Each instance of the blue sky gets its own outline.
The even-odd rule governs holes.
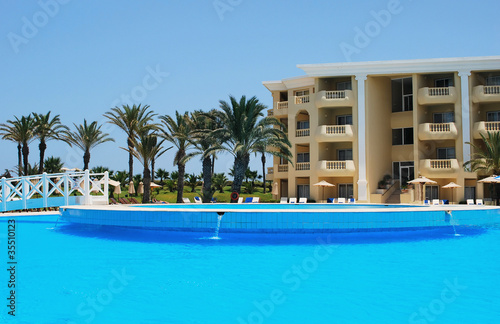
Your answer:
[[[218,100],[227,100],[229,94],[255,96],[272,108],[272,98],[261,81],[282,79],[303,74],[296,64],[428,58],[499,55],[500,2],[491,0],[471,2],[412,0],[330,1],[198,0],[145,1],[115,0],[100,1],[58,0],[24,1],[0,0],[0,122],[33,112],[60,114],[64,124],[82,123],[84,118],[104,122],[102,114],[114,106],[129,103],[149,104],[155,112],[163,115],[181,111],[206,110],[218,107]],[[118,144],[106,143],[92,151],[91,166],[104,165],[114,170],[127,169],[127,153],[117,147],[125,145],[125,135],[114,127],[105,127]],[[46,156],[60,156],[68,167],[82,167],[82,153],[61,143],[49,142]],[[0,140],[0,172],[17,164],[16,144]],[[172,172],[173,153],[167,152],[156,165]],[[226,155],[216,162],[216,171],[223,172],[232,166],[232,159]],[[35,141],[30,147],[30,163],[38,162],[38,147]],[[368,29],[371,34],[363,43],[356,43],[358,31]],[[188,163],[188,172],[199,172],[201,168],[198,159]],[[260,158],[252,157],[251,168],[260,170]],[[135,171],[140,172],[138,162]]]

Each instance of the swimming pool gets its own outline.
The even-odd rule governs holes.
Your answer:
[[[18,260],[17,315],[15,321],[9,319],[5,305],[0,313],[0,322],[13,323],[226,323],[495,323],[500,317],[500,293],[497,288],[500,284],[500,227],[458,227],[460,236],[455,236],[451,227],[420,231],[360,233],[285,234],[252,234],[220,233],[221,240],[205,239],[212,233],[152,231],[110,226],[85,225],[60,221],[56,227],[57,216],[41,217],[16,217],[17,254]],[[6,298],[8,274],[5,270],[1,272],[1,298]],[[0,218],[0,241],[5,242],[7,235],[7,219]],[[1,261],[6,264],[7,253]]]

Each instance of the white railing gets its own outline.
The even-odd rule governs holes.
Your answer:
[[[448,87],[436,87],[432,88],[428,88],[428,95],[431,96],[446,96],[450,95],[450,91]]]
[[[310,169],[310,162],[304,162],[300,163],[296,163],[296,167],[295,167],[297,171],[311,170]]]
[[[328,99],[343,99],[346,97],[346,93],[345,90],[341,90],[337,91],[325,91],[325,98]]]
[[[330,126],[326,126],[326,133],[327,135],[344,134],[346,133],[346,126],[344,125],[334,125]]]
[[[310,136],[310,129],[300,129],[296,130],[296,137],[301,137]]]
[[[279,109],[287,109],[288,107],[288,101],[283,101],[285,102],[277,102],[276,104],[276,108]]]
[[[347,161],[326,161],[326,169],[329,170],[342,170],[347,169]]]
[[[109,185],[108,183],[109,179],[108,172],[92,174],[87,170],[83,172],[71,172],[55,174],[46,174],[12,178],[2,178],[0,185],[0,211],[5,211],[52,207],[59,207],[64,205],[79,204],[87,205],[98,204],[108,204]]]
[[[451,123],[433,123],[429,124],[429,131],[432,132],[451,132]]]
[[[309,103],[310,101],[310,97],[309,95],[305,95],[303,96],[296,96],[295,99],[295,104],[300,104]]]
[[[288,172],[288,164],[281,164],[279,165],[278,166],[278,172]]]
[[[451,169],[452,167],[452,161],[448,159],[444,159],[439,160],[430,160],[430,168],[433,169]]]
[[[500,94],[500,85],[495,85],[493,86],[484,86],[484,94]]]
[[[485,130],[488,131],[500,131],[500,122],[485,122]]]

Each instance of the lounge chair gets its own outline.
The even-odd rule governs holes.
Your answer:
[[[194,198],[195,203],[201,204],[202,203],[202,199],[200,197],[196,196]]]
[[[134,204],[139,204],[139,203],[135,198],[131,197],[129,197],[129,201]]]
[[[474,199],[467,199],[467,205],[474,205]]]
[[[260,198],[258,197],[252,197],[252,203],[259,203],[260,202]]]
[[[337,200],[337,201],[339,204],[343,203],[347,203],[346,202],[345,198],[341,197],[340,199],[340,196]]]
[[[430,205],[430,200],[426,199],[424,201],[424,205]]]
[[[481,199],[476,199],[476,205],[483,205],[483,200]]]
[[[190,203],[192,202],[188,199],[190,198],[182,198],[184,204],[185,203]]]
[[[239,197],[238,199],[238,203],[243,203],[243,197]]]
[[[130,204],[130,202],[124,198],[119,198],[120,203],[123,204]]]
[[[299,203],[307,203],[307,198],[305,197],[300,197],[299,199]]]
[[[157,204],[161,203],[162,204],[168,204],[168,202],[162,201],[157,200],[156,198],[152,198],[152,202]]]
[[[244,203],[252,203],[253,202],[253,198],[251,197],[247,197],[244,201]]]
[[[349,198],[348,203],[355,203],[356,202],[355,198]]]
[[[217,203],[217,199],[214,197],[211,198],[211,203]]]
[[[288,198],[286,197],[281,197],[280,202],[282,204],[287,203]]]
[[[118,203],[114,198],[110,198],[111,205],[112,204],[118,204]]]
[[[440,203],[439,199],[433,199],[432,201],[432,205],[439,205]]]
[[[335,198],[327,198],[327,203],[335,203]]]
[[[289,203],[293,203],[293,204],[297,203],[297,198],[296,197],[292,197],[291,199],[290,197]]]

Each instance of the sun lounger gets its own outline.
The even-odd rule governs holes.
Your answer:
[[[111,204],[118,204],[118,203],[114,198],[110,198]]]
[[[217,199],[214,197],[211,198],[211,203],[217,203]]]
[[[287,197],[281,197],[280,202],[281,204],[286,203],[287,203],[287,199],[288,201]]]
[[[474,205],[474,199],[467,199],[467,205]]]
[[[247,197],[244,202],[245,203],[252,203],[253,202],[253,198],[251,197]]]
[[[355,198],[349,198],[348,203],[355,203],[356,202]]]
[[[190,198],[182,198],[184,204],[185,203],[190,203],[192,202],[188,199]]]
[[[338,198],[337,201],[340,205],[342,203],[346,203],[346,202],[345,198],[341,197],[342,198]]]
[[[130,202],[124,198],[119,198],[120,203],[125,204],[130,204]]]
[[[155,203],[168,204],[168,202],[162,201],[157,200],[156,198],[152,198],[152,202]]]
[[[335,203],[335,198],[327,198],[327,203]]]
[[[481,199],[476,199],[476,205],[483,205],[483,200]]]
[[[307,198],[305,197],[300,197],[299,199],[299,203],[307,203]]]
[[[428,199],[424,200],[424,205],[430,205],[430,200],[426,200]]]
[[[139,203],[135,198],[131,197],[129,197],[129,201],[134,204],[139,204]]]
[[[243,197],[239,197],[238,199],[238,203],[243,203]]]
[[[439,199],[433,199],[432,201],[432,205],[439,205],[440,203]]]
[[[202,203],[202,199],[200,197],[196,196],[194,198],[195,203],[201,204]]]
[[[291,199],[290,197],[289,203],[297,203],[297,198],[296,197],[292,197]]]
[[[259,203],[260,202],[260,198],[258,197],[252,197],[252,203]]]

